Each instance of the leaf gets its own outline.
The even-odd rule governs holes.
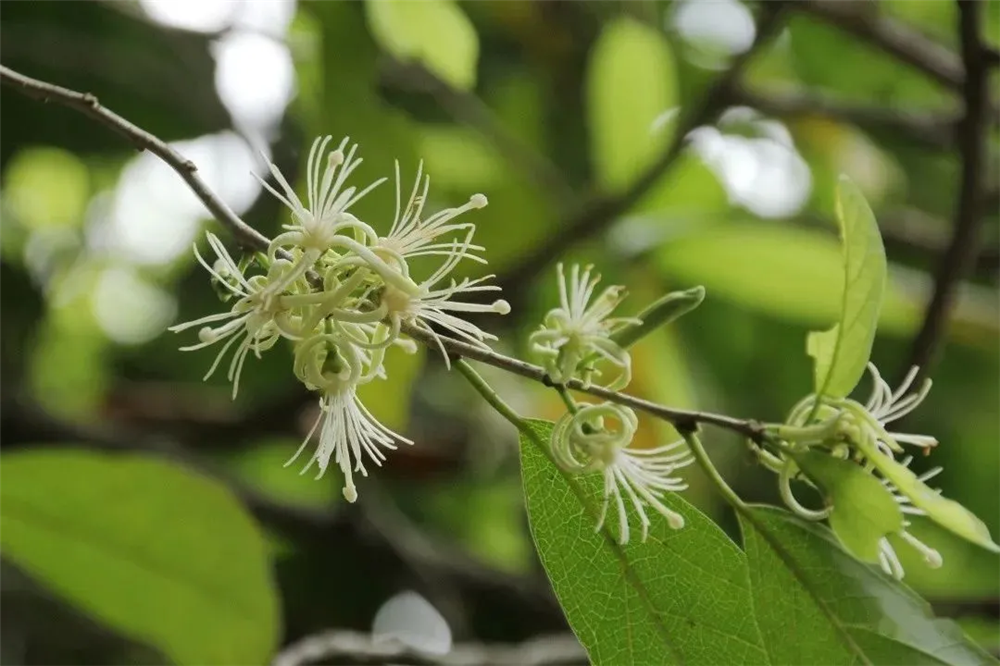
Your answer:
[[[862,439],[856,444],[866,457],[884,477],[894,485],[900,493],[910,499],[913,506],[924,511],[928,518],[957,535],[990,551],[1000,553],[1000,546],[993,542],[987,527],[982,521],[958,502],[945,498],[925,484],[907,467],[880,452],[872,442]]]
[[[475,29],[457,3],[451,0],[422,0],[418,3],[407,0],[367,0],[366,5],[368,23],[375,38],[384,49],[401,61],[417,61],[448,83],[457,88],[468,90],[475,86],[479,46]]]
[[[773,664],[903,664],[920,663],[975,664],[994,663],[984,651],[972,644],[952,621],[933,618],[927,604],[911,590],[844,552],[828,529],[772,507],[749,507],[739,515],[750,572],[757,620]]]
[[[666,277],[683,286],[701,284],[716,299],[725,299],[746,308],[785,321],[812,326],[821,326],[839,317],[841,294],[835,277],[843,271],[840,245],[835,238],[821,231],[774,223],[736,221],[692,230],[680,226],[685,233],[661,243],[654,253]],[[915,333],[922,320],[922,306],[934,285],[923,273],[892,264],[878,327],[879,334],[907,337]],[[977,345],[992,353],[996,350],[1000,319],[994,293],[965,284],[956,304],[950,338],[958,342]],[[683,221],[672,217],[658,224],[684,225]]]
[[[616,525],[607,526],[598,534],[594,530],[602,496],[603,483],[600,475],[567,477],[537,445],[521,433],[521,464],[530,526],[541,560],[569,622],[594,664],[762,664],[768,662],[750,609],[751,599],[744,557],[734,543],[709,519],[675,495],[668,495],[664,503],[684,516],[686,524],[682,530],[671,530],[664,520],[654,513],[648,541],[642,544],[636,537],[624,547],[615,541]],[[547,442],[553,425],[548,421],[530,420],[529,425],[542,442]]]
[[[903,515],[898,504],[888,489],[876,478],[855,463],[815,451],[808,451],[794,457],[797,464],[823,491],[832,510],[829,519],[830,527],[848,551],[863,561],[874,563],[878,561],[879,541],[888,534],[899,532],[903,527]]]
[[[673,126],[657,127],[656,120],[678,103],[677,80],[674,58],[665,36],[661,31],[630,18],[619,18],[607,23],[595,45],[587,71],[587,108],[593,164],[600,184],[611,191],[623,189],[661,154],[670,141],[674,130]]]
[[[836,210],[844,254],[844,282],[842,303],[839,322],[831,330],[809,333],[806,350],[815,360],[815,391],[820,396],[845,397],[854,389],[863,374],[870,357],[880,310],[882,305],[887,277],[887,264],[881,236],[874,216],[860,191],[846,177],[842,177],[838,186]]]
[[[264,540],[255,524],[229,492],[211,480],[164,461],[70,450],[50,450],[3,455],[0,491],[0,547],[4,556],[56,593],[124,635],[154,647],[178,664],[266,663],[278,640],[279,612]]]

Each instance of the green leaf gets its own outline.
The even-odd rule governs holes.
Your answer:
[[[653,514],[649,537],[645,544],[634,538],[624,547],[616,542],[617,526],[608,524],[599,534],[594,529],[601,505],[603,482],[600,475],[566,476],[533,441],[521,433],[521,464],[530,526],[541,560],[570,624],[594,664],[759,664],[768,662],[750,609],[751,599],[744,556],[731,540],[709,519],[675,495],[667,495],[664,503],[684,516],[687,525],[681,530],[671,530],[660,516]],[[547,443],[553,425],[548,421],[530,420],[529,425],[541,441]],[[609,522],[614,522],[614,510],[609,510]]]
[[[946,529],[967,540],[993,552],[1000,552],[1000,546],[993,542],[987,527],[981,520],[958,502],[945,498],[925,484],[907,467],[880,452],[872,442],[865,440],[859,440],[857,445],[877,470],[897,488],[900,493],[910,499],[913,506],[924,511],[927,517]]]
[[[887,264],[881,236],[874,216],[862,194],[852,182],[842,176],[838,187],[836,211],[843,246],[844,262],[844,283],[840,320],[831,330],[809,333],[806,350],[815,360],[815,389],[817,394],[844,398],[854,389],[863,374],[870,357],[887,278]]]
[[[658,128],[657,119],[678,104],[677,81],[674,58],[665,36],[661,31],[630,18],[623,17],[607,23],[594,47],[587,73],[587,107],[593,164],[599,183],[611,191],[625,188],[660,155],[671,140],[674,129],[671,123]]]
[[[479,47],[478,37],[473,26],[456,2],[449,0],[422,0],[418,3],[407,0],[367,0],[366,7],[369,26],[375,38],[384,49],[401,61],[418,61],[450,85],[465,90],[475,86]]]
[[[903,664],[920,663],[975,664],[994,663],[987,654],[969,641],[952,621],[933,618],[927,604],[911,590],[844,552],[829,529],[772,507],[748,507],[739,517],[749,564],[757,620],[773,664]]]
[[[863,561],[878,562],[879,542],[886,535],[900,531],[903,527],[903,514],[898,504],[889,491],[880,481],[854,462],[837,458],[825,453],[808,451],[794,457],[801,470],[822,489],[832,510],[829,519],[830,527],[848,551]]]
[[[843,272],[842,251],[837,240],[823,231],[770,222],[733,221],[690,229],[693,225],[680,226],[684,233],[662,244],[656,251],[657,260],[666,277],[681,284],[702,284],[714,299],[727,300],[745,308],[800,325],[822,326],[839,317],[842,297],[836,276]],[[921,322],[923,304],[934,286],[924,273],[892,264],[878,327],[879,334],[907,338],[915,333]],[[965,284],[957,300],[949,339],[965,344],[976,345],[993,353],[997,348],[1000,317],[996,303],[995,292]],[[658,223],[684,224],[679,215]]]
[[[266,664],[278,640],[279,611],[264,540],[254,522],[228,491],[212,480],[161,460],[69,450],[47,450],[3,455],[0,489],[0,548],[6,558],[71,603],[130,638],[149,644],[178,664]]]

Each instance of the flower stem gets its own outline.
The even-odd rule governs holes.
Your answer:
[[[698,464],[729,503],[738,511],[742,513],[747,511],[748,507],[733,489],[727,483],[712,462],[696,434],[692,432],[681,432],[682,436],[687,443]]]
[[[460,359],[453,364],[472,386],[496,411],[513,425],[521,432],[531,437],[532,431],[524,419],[498,395],[496,391],[463,359]]]

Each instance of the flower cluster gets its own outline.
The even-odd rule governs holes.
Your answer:
[[[631,504],[641,524],[641,541],[647,540],[651,522],[646,512],[647,505],[664,517],[671,528],[678,529],[684,526],[683,517],[664,504],[665,493],[685,490],[687,484],[673,476],[674,471],[693,462],[684,442],[679,441],[652,449],[639,449],[630,447],[638,425],[638,418],[631,409],[608,402],[600,404],[575,405],[555,424],[550,441],[553,458],[562,469],[572,474],[600,473],[603,477],[603,506],[595,529],[600,530],[604,525],[611,500],[616,506],[620,544],[627,544],[631,536],[626,504]],[[609,286],[592,301],[600,276],[593,274],[591,266],[572,265],[568,279],[561,263],[558,267],[560,305],[545,316],[543,324],[529,339],[532,353],[542,364],[551,380],[558,385],[577,378],[588,388],[601,373],[598,364],[605,361],[615,369],[615,376],[604,386],[610,390],[621,390],[631,381],[631,360],[628,351],[615,337],[627,328],[641,325],[643,321],[634,317],[610,317],[625,296],[624,286]]]
[[[196,258],[232,303],[228,311],[171,327],[176,332],[199,326],[199,343],[182,349],[197,350],[226,340],[205,378],[212,375],[232,346],[236,345],[228,371],[235,399],[244,362],[251,351],[258,357],[283,337],[294,344],[294,373],[311,390],[318,391],[321,415],[290,463],[305,450],[318,427],[319,443],[303,472],[315,463],[321,476],[332,458],[344,474],[344,497],[353,502],[358,496],[352,473],[367,475],[366,459],[379,466],[397,443],[412,443],[381,424],[357,398],[358,386],[386,376],[383,362],[386,349],[395,344],[411,352],[416,346],[401,334],[406,325],[425,332],[441,345],[438,329],[480,347],[495,338],[461,317],[468,313],[507,313],[510,309],[506,301],[467,302],[462,297],[500,290],[486,282],[493,276],[456,280],[451,275],[464,259],[485,264],[482,247],[473,244],[474,224],[457,220],[462,214],[487,205],[484,194],[473,195],[465,204],[424,216],[430,179],[420,171],[404,206],[398,163],[396,167],[396,206],[394,219],[384,235],[352,213],[352,208],[385,178],[359,189],[347,182],[362,160],[346,138],[332,151],[329,136],[314,141],[307,161],[306,200],[302,201],[275,165],[269,166],[278,188],[259,178],[264,187],[290,209],[292,220],[257,259],[263,272],[249,277],[212,233],[206,235],[217,260],[210,264],[195,250]],[[411,258],[440,260],[436,270],[420,280],[410,271]]]

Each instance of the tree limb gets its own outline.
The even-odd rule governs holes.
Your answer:
[[[934,292],[925,312],[922,326],[911,347],[908,366],[920,366],[922,376],[926,376],[929,366],[934,360],[946,328],[946,321],[954,300],[957,285],[973,264],[977,253],[979,227],[983,216],[985,200],[982,179],[985,161],[988,97],[988,83],[989,67],[980,33],[980,13],[983,4],[977,0],[958,0],[962,57],[965,65],[965,76],[962,88],[965,105],[964,115],[958,127],[958,143],[961,160],[960,190],[955,214],[954,231],[949,245],[935,273]]]

